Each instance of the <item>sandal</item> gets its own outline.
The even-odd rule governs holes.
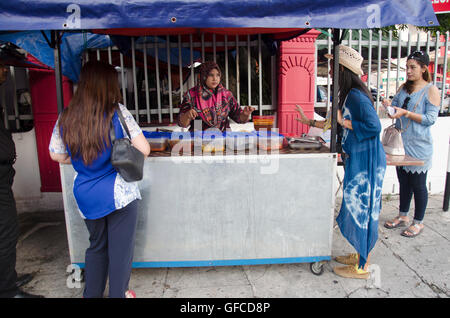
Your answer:
[[[135,294],[134,290],[127,290],[125,293],[125,298],[136,298],[136,292]]]
[[[390,229],[399,228],[397,227],[402,227],[406,226],[408,221],[405,221],[403,220],[398,216],[391,221],[388,221],[384,223],[384,227]],[[399,222],[396,222],[397,221]]]
[[[418,236],[423,230],[424,227],[421,228],[418,223],[412,223],[411,226],[404,230],[401,234],[402,236],[411,238],[414,237]],[[414,228],[417,229],[417,232],[416,232],[410,228]]]

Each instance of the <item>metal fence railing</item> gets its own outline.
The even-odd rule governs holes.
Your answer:
[[[176,123],[176,116],[179,111],[178,107],[186,91],[197,83],[195,65],[209,59],[218,63],[221,68],[223,85],[232,91],[239,104],[243,106],[249,105],[255,107],[260,115],[267,111],[276,111],[276,100],[275,96],[277,84],[275,74],[276,57],[269,54],[262,39],[260,34],[254,36],[246,35],[222,35],[219,40],[213,33],[207,41],[204,33],[200,35],[200,40],[194,40],[193,36],[169,35],[162,37],[144,37],[137,42],[132,38],[131,43],[131,61],[126,64],[124,55],[115,48],[109,48],[107,58],[111,64],[116,54],[120,57],[118,71],[122,89],[124,103],[140,124],[159,124],[165,122]],[[85,61],[94,58],[101,60],[107,56],[100,49],[94,52],[87,52],[84,57]]]
[[[407,40],[402,40],[400,36],[394,37],[392,31],[387,32],[368,30],[348,30],[343,37],[342,44],[352,47],[362,54],[364,58],[363,71],[367,74],[366,81],[368,87],[372,92],[380,118],[385,114],[378,109],[381,103],[380,98],[388,98],[393,96],[406,79],[406,57],[415,50],[421,50],[427,52],[433,67],[431,71],[433,84],[440,88],[441,96],[439,108],[441,113],[448,113],[450,98],[449,94],[450,90],[446,87],[446,77],[441,74],[447,74],[449,61],[448,47],[449,43],[449,31],[442,35],[438,31],[436,36],[432,37],[430,33],[418,32],[414,35],[412,32],[408,32]],[[331,36],[324,39],[317,39],[316,44],[316,62],[316,86],[321,74],[325,79],[326,95],[330,97],[331,87],[331,78],[328,74],[331,62],[319,62],[321,53],[331,53],[332,45]],[[331,105],[329,97],[319,102],[315,105],[329,108]],[[331,30],[327,29],[329,35]],[[321,65],[323,69],[320,73]],[[440,56],[441,52],[445,53]]]
[[[141,125],[153,124],[157,125],[175,123],[179,105],[185,92],[196,84],[196,72],[193,66],[206,60],[214,60],[220,65],[222,72],[222,82],[226,88],[230,89],[241,106],[251,105],[257,109],[254,114],[276,113],[277,107],[277,94],[276,55],[271,55],[261,35],[229,35],[201,34],[198,38],[191,35],[170,35],[159,37],[141,37],[138,41],[131,39],[131,56],[125,56],[115,47],[98,50],[88,50],[84,55],[84,61],[95,58],[118,66],[118,74],[121,85],[124,103]],[[449,56],[449,32],[432,37],[430,32],[414,34],[410,31],[406,41],[394,36],[392,31],[387,32],[368,30],[349,30],[344,33],[342,43],[358,50],[364,57],[363,69],[367,85],[372,91],[380,117],[386,116],[380,110],[381,98],[393,96],[406,79],[405,59],[414,50],[423,50],[427,52],[433,65],[431,71],[434,83],[441,91],[440,113],[449,113],[450,97],[444,74],[448,72]],[[0,100],[5,126],[13,131],[23,131],[29,129],[33,121],[26,69],[10,67],[9,84],[0,86]],[[330,63],[320,57],[325,53],[331,53],[332,43],[329,30],[322,31],[325,35],[316,39],[315,86],[315,107],[330,108],[331,78],[329,74]]]

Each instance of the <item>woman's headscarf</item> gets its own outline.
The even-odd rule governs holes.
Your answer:
[[[217,69],[220,75],[221,73],[221,71],[219,65],[213,61],[207,61],[203,63],[202,63],[200,67],[200,81],[202,85],[206,85],[206,80],[209,74],[213,69]]]

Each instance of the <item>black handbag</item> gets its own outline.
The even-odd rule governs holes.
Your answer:
[[[120,120],[129,138],[125,138],[116,139],[114,127],[112,121],[110,125],[110,135],[112,147],[111,160],[112,165],[122,177],[127,182],[139,181],[143,178],[144,154],[133,146],[131,142],[131,136],[122,114],[119,108],[116,109]]]

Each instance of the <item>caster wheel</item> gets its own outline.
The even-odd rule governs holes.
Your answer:
[[[324,264],[321,262],[310,263],[310,269],[313,274],[318,276],[323,274],[324,268]]]
[[[84,283],[85,281],[85,273],[84,269],[85,268],[81,269],[80,276],[80,282]]]

